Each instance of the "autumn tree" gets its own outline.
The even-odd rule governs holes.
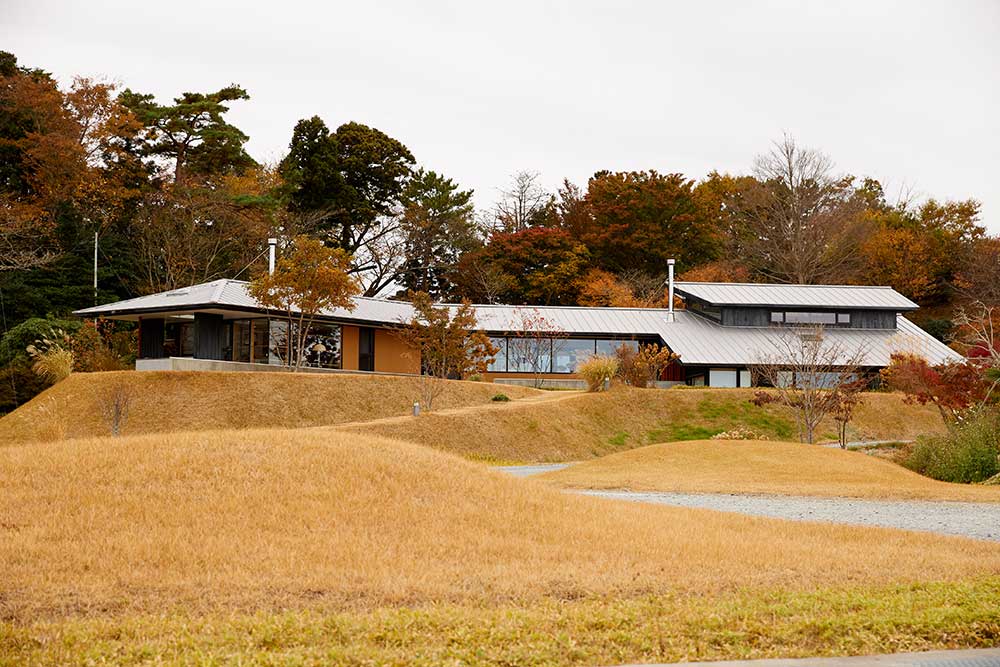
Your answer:
[[[776,402],[792,410],[796,417],[800,440],[810,444],[814,443],[817,428],[824,417],[841,408],[841,394],[850,390],[853,384],[861,380],[862,363],[867,352],[863,345],[853,345],[849,348],[829,338],[822,327],[805,326],[780,329],[770,340],[772,349],[760,355],[751,368],[752,375],[774,389],[756,392],[753,402],[759,405]]]
[[[663,276],[650,276],[634,271],[626,271],[618,275],[599,269],[592,269],[583,276],[580,291],[579,304],[583,306],[657,308],[666,306],[667,294]]]
[[[695,200],[693,190],[694,183],[680,174],[660,174],[655,171],[613,173],[601,171],[589,180],[586,200],[590,217],[579,238],[589,249],[594,266],[617,273],[627,270],[636,270],[649,275],[662,275],[668,259],[674,258],[683,265],[695,265],[715,258],[719,247],[719,239],[709,220]]]
[[[578,297],[580,281],[588,266],[589,254],[585,246],[562,229],[543,227],[532,227],[520,232],[494,234],[481,249],[463,255],[455,273],[456,288],[459,294],[475,301],[484,301],[482,273],[467,269],[478,265],[482,271],[491,270],[494,284],[504,283],[509,287],[498,297],[504,302],[516,304],[540,304],[547,305],[574,304]]]
[[[618,361],[618,377],[627,385],[639,388],[646,388],[658,381],[667,367],[679,360],[679,356],[666,347],[654,344],[641,344],[636,348],[624,344],[617,348],[615,354]]]
[[[907,353],[893,353],[890,359],[890,364],[881,371],[882,380],[890,388],[904,393],[906,402],[923,405],[932,404],[937,408],[946,424],[953,425],[959,422],[964,412],[983,403],[989,395],[990,388],[985,381],[983,369],[978,363],[967,361],[953,361],[933,366],[924,357]]]
[[[395,335],[418,356],[421,369],[421,386],[422,404],[425,409],[432,410],[434,400],[444,389],[446,379],[465,379],[474,374],[484,373],[498,351],[485,333],[479,330],[475,310],[467,301],[453,307],[435,305],[430,295],[424,292],[411,293],[407,296],[413,307],[413,315],[396,330]]]
[[[923,305],[936,305],[948,302],[960,274],[967,270],[970,276],[979,268],[969,269],[977,241],[983,238],[985,231],[978,223],[980,206],[977,201],[939,202],[932,199],[915,208],[909,202],[869,209],[868,217],[876,226],[862,247],[866,265],[864,274],[867,282],[890,285],[906,296]]]
[[[342,249],[326,247],[319,241],[305,237],[298,237],[293,242],[291,252],[287,253],[277,262],[274,272],[261,274],[248,285],[249,293],[262,307],[282,313],[286,328],[284,338],[286,363],[296,371],[300,369],[306,355],[306,347],[316,317],[333,308],[341,308],[349,311],[354,309],[353,297],[359,292],[357,281],[348,273],[351,265],[350,257]]]
[[[834,176],[833,163],[827,156],[815,150],[802,148],[787,134],[770,152],[757,157],[754,168],[755,184],[730,201],[740,227],[738,233],[744,260],[751,272],[770,281],[805,284],[847,282],[857,276],[861,266],[859,249],[866,236],[867,225],[862,215],[865,202],[855,194],[852,178]]]
[[[473,217],[472,190],[463,191],[450,179],[431,171],[418,169],[406,185],[401,196],[402,211],[400,223],[404,260],[399,270],[399,284],[411,291],[429,293],[434,299],[452,293],[451,275],[463,252],[475,249],[479,244]]]

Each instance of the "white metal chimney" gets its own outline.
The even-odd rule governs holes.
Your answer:
[[[674,281],[675,259],[672,258],[667,260],[668,270],[668,314],[667,318],[669,322],[673,322],[675,320],[674,307]]]
[[[275,270],[276,258],[276,252],[277,238],[269,238],[268,241],[269,248],[268,252],[269,262],[269,274],[273,274]]]

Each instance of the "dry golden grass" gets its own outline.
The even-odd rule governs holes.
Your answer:
[[[131,389],[133,401],[124,434],[132,434],[238,428],[291,428],[327,425],[408,414],[420,396],[418,378],[343,374],[214,372],[122,372],[73,374],[12,413],[0,419],[0,444],[108,435],[111,431],[101,417],[100,396],[107,387],[121,383]],[[521,387],[502,387],[485,383],[448,381],[442,395],[435,399],[435,408],[443,409],[488,402],[500,390],[514,399],[545,395],[537,390]]]
[[[610,455],[539,476],[541,480],[563,487],[657,491],[831,496],[869,498],[1000,502],[1000,487],[952,484],[929,479],[890,462],[861,453],[798,443],[759,441],[720,441],[704,440],[659,444]]]
[[[482,460],[512,462],[553,462],[585,459],[659,442],[700,439],[737,426],[746,426],[773,440],[794,440],[797,436],[792,417],[786,409],[772,405],[759,408],[749,404],[752,389],[695,389],[645,390],[618,388],[608,393],[568,394],[560,400],[523,402],[462,412],[423,415],[418,419],[402,419],[370,424],[347,426],[347,430],[416,442]],[[851,435],[860,439],[911,439],[921,434],[940,432],[945,428],[935,408],[905,404],[900,394],[869,393],[859,409]],[[823,423],[820,433],[835,438],[833,423]]]
[[[707,593],[750,588],[787,591],[967,578],[1000,574],[1000,544],[883,529],[796,523],[678,508],[647,506],[565,494],[540,483],[509,478],[462,459],[411,444],[328,431],[246,430],[90,439],[0,449],[0,616],[18,624],[41,616],[70,617],[90,612],[116,615],[176,611],[365,607],[440,602],[491,604],[596,596],[617,598],[660,593]]]

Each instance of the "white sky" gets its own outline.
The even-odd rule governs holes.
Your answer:
[[[23,65],[43,67],[65,81],[73,74],[106,76],[165,101],[183,91],[210,92],[235,81],[248,90],[252,100],[235,105],[229,118],[251,137],[249,152],[258,159],[276,159],[285,152],[295,121],[317,113],[333,128],[349,119],[373,126],[406,143],[420,163],[476,190],[477,205],[488,206],[515,170],[534,169],[552,190],[567,176],[582,186],[595,170],[655,169],[700,178],[711,170],[748,172],[754,155],[787,130],[802,144],[828,152],[843,172],[879,177],[891,198],[902,188],[941,199],[977,198],[984,203],[983,223],[998,234],[1000,223],[1000,0],[961,1],[667,2],[453,2],[435,1],[351,2],[135,0],[0,0],[0,49],[13,51]]]

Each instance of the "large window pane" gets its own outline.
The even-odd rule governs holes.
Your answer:
[[[342,344],[341,329],[340,325],[322,324],[313,324],[309,329],[309,334],[306,338],[303,355],[303,365],[324,368],[342,368]]]
[[[170,357],[192,357],[194,353],[194,327],[192,322],[167,322],[164,327],[164,355]]]
[[[493,372],[507,372],[507,359],[508,355],[507,342],[506,338],[498,337],[491,337],[490,341],[498,350],[495,357],[488,367],[488,371]]]
[[[836,324],[836,314],[832,312],[796,312],[790,311],[785,313],[785,322],[791,324]]]
[[[268,319],[255,319],[252,324],[253,328],[253,338],[252,361],[255,363],[269,363],[269,331],[270,327]]]
[[[251,332],[251,320],[239,320],[233,322],[232,334],[233,336],[233,355],[232,360],[239,362],[250,362]]]
[[[572,373],[576,371],[579,365],[595,354],[595,339],[561,339],[553,342],[553,373]]]
[[[620,347],[624,346],[636,351],[638,350],[639,341],[629,340],[597,340],[597,353],[602,355],[613,356]]]
[[[534,373],[550,373],[551,361],[552,339],[546,338],[524,337],[526,338],[512,337],[508,339],[508,368],[509,372]]]

